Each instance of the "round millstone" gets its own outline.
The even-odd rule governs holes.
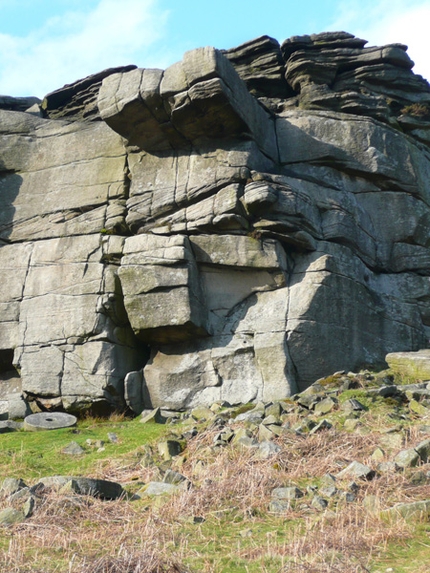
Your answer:
[[[24,429],[30,431],[36,431],[56,429],[71,427],[77,424],[77,418],[73,415],[61,412],[42,412],[29,415],[24,420]]]

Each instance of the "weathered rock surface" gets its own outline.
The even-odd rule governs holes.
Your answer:
[[[44,117],[23,110],[35,102],[0,99],[0,265],[3,281],[0,296],[0,418],[30,406],[32,411],[128,408],[137,413],[160,406],[177,409],[225,401],[231,403],[279,400],[304,389],[317,379],[336,371],[384,367],[386,353],[424,349],[429,341],[430,209],[430,85],[414,72],[403,44],[365,48],[365,41],[342,32],[289,38],[282,45],[265,35],[227,52],[205,47],[185,53],[183,60],[163,71],[132,66],[103,71],[49,94],[41,105]],[[277,424],[266,424],[261,433],[276,431]]]
[[[126,72],[136,68],[134,65],[120,67],[107,69],[65,86],[46,95],[44,99],[41,103],[41,108],[45,116],[52,119],[64,119],[68,118],[79,121],[87,121],[100,120],[97,104],[98,93],[103,80],[111,74]]]

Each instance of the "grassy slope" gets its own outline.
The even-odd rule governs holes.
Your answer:
[[[268,513],[267,507],[273,487],[295,484],[306,492],[306,486],[318,486],[326,473],[335,474],[354,459],[376,467],[371,455],[386,437],[387,428],[396,428],[405,441],[403,447],[411,447],[426,437],[418,429],[430,421],[413,415],[387,400],[367,400],[368,411],[361,418],[361,426],[351,434],[342,428],[345,415],[340,410],[326,415],[334,424],[333,429],[303,438],[289,432],[277,440],[283,450],[274,458],[260,461],[253,452],[229,445],[215,451],[212,446],[216,429],[207,428],[189,443],[183,455],[173,460],[172,465],[193,481],[194,488],[168,499],[117,500],[112,502],[54,493],[42,496],[34,515],[23,523],[0,531],[0,570],[15,573],[57,572],[126,573],[173,571],[251,573],[263,572],[320,573],[384,573],[391,568],[394,573],[427,573],[430,569],[430,523],[382,519],[380,514],[364,511],[363,500],[370,495],[378,496],[380,509],[390,507],[397,502],[430,499],[430,483],[412,484],[413,474],[430,471],[430,463],[405,472],[382,475],[369,482],[361,482],[356,501],[346,504],[339,496],[329,500],[329,507],[323,511],[312,508],[310,494],[293,503],[289,510],[281,514]],[[173,427],[113,419],[109,421],[87,420],[79,423],[78,434],[68,430],[33,433],[14,433],[0,436],[0,475],[19,477],[33,484],[43,475],[84,475],[120,481],[133,493],[149,480],[160,479],[160,469],[168,466],[154,454],[155,466],[146,446],[163,438]],[[73,439],[83,446],[87,453],[79,457],[63,455],[61,449]],[[86,439],[106,441],[105,450],[100,452],[86,443]],[[400,447],[387,445],[384,441],[385,460],[392,459]],[[120,440],[116,445],[108,441],[107,432],[115,432]],[[166,567],[154,565],[150,559],[163,558]],[[346,491],[350,479],[337,485]],[[299,421],[299,416],[292,413],[291,425]],[[348,391],[344,397],[352,397],[355,391]],[[9,504],[3,499],[0,508]]]

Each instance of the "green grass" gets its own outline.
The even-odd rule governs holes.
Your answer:
[[[76,429],[64,429],[34,432],[18,432],[5,434],[0,437],[0,476],[28,479],[35,479],[49,475],[91,475],[104,460],[110,460],[114,458],[120,458],[146,444],[153,442],[169,432],[172,427],[153,423],[141,424],[138,419],[114,422],[105,420],[89,419],[79,422]],[[86,451],[83,455],[70,455],[62,453],[62,449],[74,440]],[[98,452],[96,447],[87,445],[87,440],[104,440],[104,451]],[[111,443],[108,438],[108,433],[115,433],[118,438],[118,443]]]
[[[394,544],[390,544],[382,551],[380,556],[373,560],[373,566],[372,573],[384,573],[391,568],[394,573],[427,573],[430,568],[430,523],[423,523],[416,526],[412,537],[404,540],[400,540]]]

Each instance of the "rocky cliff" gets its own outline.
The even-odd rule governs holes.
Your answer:
[[[51,93],[39,104],[30,99],[0,96],[0,266],[3,280],[0,295],[0,380],[3,415],[17,415],[27,408],[79,410],[89,405],[141,410],[154,405],[181,408],[223,400],[233,403],[280,398],[305,388],[318,378],[340,369],[382,368],[387,352],[419,349],[428,346],[430,318],[430,85],[417,74],[403,44],[367,48],[365,41],[343,32],[289,38],[282,45],[266,35],[229,51],[206,48],[194,50],[166,70],[129,67],[106,70]]]

